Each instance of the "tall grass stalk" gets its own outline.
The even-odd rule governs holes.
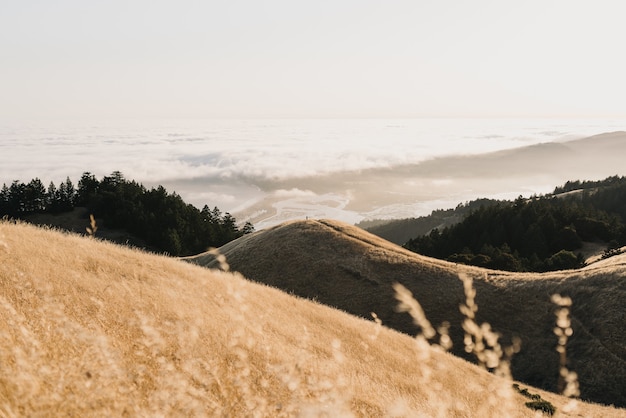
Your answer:
[[[14,416],[335,417],[535,417],[521,394],[512,393],[508,368],[493,365],[492,356],[505,363],[513,349],[499,348],[490,328],[477,324],[475,291],[470,278],[464,276],[465,300],[460,309],[465,312],[471,352],[490,350],[492,354],[476,353],[484,359],[484,367],[507,378],[491,375],[445,352],[451,346],[447,323],[434,327],[411,292],[400,285],[395,286],[400,310],[409,313],[422,331],[413,339],[384,327],[376,314],[373,323],[247,280],[237,273],[211,271],[175,260],[72,235],[0,222],[0,416]],[[587,414],[589,406],[581,402],[577,415],[618,417],[619,412]],[[557,325],[567,337],[570,324],[557,314]],[[560,397],[540,392],[551,401]]]
[[[555,312],[556,318],[556,326],[553,331],[558,338],[556,351],[559,353],[559,378],[558,385],[560,393],[567,397],[574,398],[580,396],[577,372],[569,370],[567,366],[567,344],[568,340],[573,334],[573,328],[571,327],[570,310],[572,303],[571,298],[558,294],[554,294],[551,298],[552,302],[558,307]],[[577,405],[577,401],[573,399],[565,406],[570,410],[574,410]]]

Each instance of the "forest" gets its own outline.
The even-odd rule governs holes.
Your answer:
[[[534,196],[528,199],[520,197],[516,200],[481,206],[473,211],[459,223],[443,229],[434,229],[429,234],[411,239],[405,244],[405,248],[421,254],[460,263],[511,271],[534,271],[538,272],[582,267],[584,263],[580,250],[585,242],[600,242],[606,244],[605,257],[618,253],[620,247],[626,244],[626,178],[614,176],[601,181],[584,182],[573,181],[555,189],[554,193],[543,196]]]
[[[460,203],[454,208],[433,210],[429,215],[412,218],[385,220],[378,219],[362,221],[356,225],[375,235],[402,246],[408,241],[413,238],[427,234],[433,229],[451,226],[459,222],[473,211],[483,206],[489,206],[501,202],[498,200],[483,198],[473,200],[464,203]]]
[[[71,211],[77,207],[86,207],[89,213],[102,219],[105,227],[124,230],[136,237],[151,251],[166,253],[175,256],[193,255],[204,251],[211,247],[218,247],[228,242],[254,230],[253,224],[247,223],[240,229],[237,225],[236,219],[228,213],[222,213],[216,206],[211,210],[207,204],[201,210],[190,204],[185,203],[177,193],[169,193],[162,185],[149,190],[135,181],[125,179],[121,172],[115,171],[99,180],[89,172],[84,172],[75,187],[69,177],[57,186],[52,181],[46,189],[39,178],[32,179],[28,184],[15,180],[9,187],[5,183],[0,190],[0,216],[12,219],[24,219],[29,215],[37,213],[58,214]]]

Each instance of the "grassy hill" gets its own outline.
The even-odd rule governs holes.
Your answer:
[[[145,253],[110,243],[23,224],[0,222],[0,416],[368,416],[533,417],[536,412],[526,406],[530,393],[555,406],[560,416],[623,417],[623,410],[579,402],[575,411],[565,412],[569,399],[526,386],[514,390],[510,383],[454,356],[423,345],[416,339],[347,314],[247,280],[237,274],[209,270],[170,258]]]
[[[573,334],[568,345],[569,367],[578,373],[582,398],[597,402],[626,406],[626,337],[624,333],[626,289],[626,256],[622,255],[591,265],[583,269],[545,273],[511,273],[455,264],[418,255],[350,225],[332,221],[300,221],[285,224],[240,238],[219,248],[232,268],[249,278],[334,307],[364,318],[371,318],[370,312],[375,312],[385,325],[411,335],[419,331],[407,313],[397,313],[393,283],[399,282],[411,291],[422,305],[427,317],[436,325],[449,321],[454,354],[472,359],[464,350],[463,318],[458,307],[465,299],[459,272],[472,276],[477,293],[478,322],[487,322],[502,335],[503,345],[510,345],[516,336],[522,340],[521,350],[513,357],[512,372],[515,379],[551,391],[557,391],[559,363],[554,330],[555,307],[549,298],[554,294],[567,295],[573,300],[572,313]],[[187,260],[208,266],[218,266],[213,254],[205,253]]]

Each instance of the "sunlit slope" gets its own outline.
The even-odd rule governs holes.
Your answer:
[[[396,302],[391,284],[397,281],[410,289],[422,305],[428,317],[435,326],[449,320],[455,354],[471,359],[464,351],[459,305],[464,299],[462,284],[457,272],[466,272],[473,277],[477,292],[478,322],[489,322],[502,336],[506,345],[514,335],[522,339],[522,350],[513,358],[513,374],[516,379],[552,391],[557,391],[559,359],[555,350],[556,338],[553,332],[555,318],[550,296],[556,292],[573,298],[572,316],[574,333],[568,344],[569,367],[578,373],[583,398],[608,404],[626,405],[626,256],[619,256],[581,270],[541,274],[500,272],[453,264],[414,254],[355,227],[334,221],[301,221],[288,223],[244,237],[221,248],[231,267],[251,279],[336,307],[353,314],[369,318],[371,312],[376,312],[385,325],[413,335],[417,331],[407,314],[395,312]],[[191,261],[215,267],[212,255],[207,253],[194,257]]]
[[[146,254],[115,245],[25,225],[0,223],[0,416],[321,416],[424,416],[534,416],[524,404],[528,399],[511,390],[509,384],[462,360],[430,349],[418,349],[413,338],[324,306],[246,280],[237,275],[212,271],[168,258]],[[576,411],[561,416],[620,417],[624,410],[580,403]],[[529,388],[562,411],[567,399]]]

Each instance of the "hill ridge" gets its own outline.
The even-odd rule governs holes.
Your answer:
[[[526,406],[529,394],[541,398],[543,406],[555,406],[559,416],[621,417],[624,410],[579,402],[575,410],[567,411],[568,399],[539,389],[516,386],[451,355],[419,344],[417,340],[376,324],[247,280],[239,274],[204,269],[175,259],[54,230],[0,221],[0,414],[6,416],[54,415],[59,416],[309,416],[433,416],[536,417],[536,412]]]
[[[558,357],[552,349],[554,342],[554,307],[550,301],[550,294],[559,293],[570,296],[573,300],[574,335],[568,350],[570,363],[579,374],[583,398],[609,404],[626,405],[623,385],[626,380],[626,342],[623,335],[623,301],[626,296],[626,255],[616,256],[598,265],[572,271],[558,271],[542,273],[518,273],[489,270],[442,261],[413,253],[353,226],[332,220],[309,220],[288,222],[229,243],[219,249],[234,270],[253,280],[276,287],[299,296],[315,300],[364,318],[371,318],[370,312],[375,312],[385,325],[411,335],[418,331],[408,316],[394,311],[396,301],[391,284],[398,281],[414,294],[433,325],[449,321],[454,354],[471,360],[463,350],[462,317],[457,306],[464,300],[463,288],[457,273],[464,272],[473,277],[477,291],[478,317],[503,335],[503,343],[508,344],[514,336],[522,337],[522,351],[513,358],[513,376],[528,384],[555,391]],[[210,267],[216,267],[211,254],[201,254],[186,260]],[[620,360],[608,365],[611,358]]]
[[[415,340],[393,330],[246,280],[241,275],[208,270],[170,258],[54,230],[2,221],[0,225],[0,412],[4,416],[60,415],[81,416],[244,416],[258,414],[265,416],[439,416],[494,416],[533,417],[535,412],[524,405],[529,400],[511,388],[511,384],[451,355],[417,345]],[[622,410],[583,403],[574,412],[566,412],[567,398],[528,387],[535,394],[556,407],[561,416],[620,417]]]

